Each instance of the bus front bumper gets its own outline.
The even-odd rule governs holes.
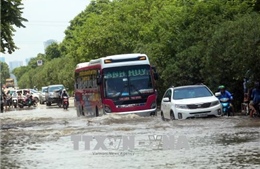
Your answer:
[[[142,110],[134,111],[121,112],[117,112],[105,113],[107,114],[111,114],[118,115],[116,114],[120,115],[135,114],[141,116],[148,116],[157,115],[157,108],[153,108],[155,109]]]

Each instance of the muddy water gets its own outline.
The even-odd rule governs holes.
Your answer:
[[[63,110],[56,107],[47,108],[43,105],[33,109],[9,111],[0,115],[1,123],[1,168],[64,168],[68,169],[75,168],[79,169],[91,168],[95,169],[114,168],[138,168],[142,169],[187,168],[260,168],[260,119],[251,119],[247,117],[229,117],[196,119],[162,122],[159,117],[139,117],[135,115],[113,116],[105,116],[94,118],[77,118],[74,108],[70,107],[68,111]],[[76,137],[82,139],[78,141],[78,148],[72,140]],[[86,143],[82,138],[91,138],[91,141]],[[129,142],[125,142],[124,138],[131,140],[134,145]],[[161,138],[168,138],[168,142],[164,142]],[[96,138],[103,138],[101,141]],[[123,146],[126,145],[127,149]]]

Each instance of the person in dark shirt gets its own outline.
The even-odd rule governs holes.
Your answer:
[[[250,103],[249,106],[251,110],[250,112],[250,116],[253,117],[253,116],[256,112],[257,111],[256,109],[258,105],[260,102],[260,87],[259,82],[255,82],[255,85],[253,90],[252,90]]]
[[[220,94],[219,98],[218,96],[219,99],[224,98],[228,98],[230,101],[230,106],[232,110],[233,114],[234,112],[234,108],[231,102],[233,99],[233,97],[231,93],[227,90],[226,89],[224,85],[221,85],[218,87]]]

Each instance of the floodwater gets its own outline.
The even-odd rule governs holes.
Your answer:
[[[174,121],[161,121],[160,117],[141,117],[134,115],[126,115],[120,116],[116,115],[93,118],[77,117],[75,109],[71,106],[67,111],[55,106],[48,108],[44,105],[39,105],[38,107],[29,109],[10,111],[0,114],[1,126],[1,168],[26,168],[30,169],[34,168],[41,169],[49,168],[62,169],[84,169],[88,168],[97,169],[111,168],[116,169],[128,168],[139,169],[146,169],[185,168],[189,169],[200,168],[204,169],[215,168],[260,168],[260,119],[251,119],[245,116],[194,119]]]

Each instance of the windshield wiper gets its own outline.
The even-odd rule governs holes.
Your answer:
[[[139,90],[134,86],[136,85],[131,84],[130,87],[131,87],[136,91],[137,91],[139,95],[141,95],[142,98],[143,96],[143,94],[139,91],[141,90]]]

